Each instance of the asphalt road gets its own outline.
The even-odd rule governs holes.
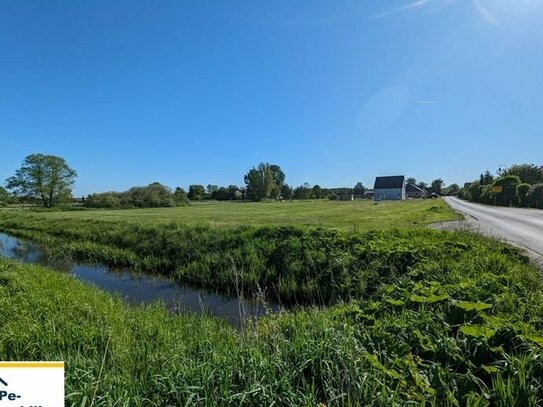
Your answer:
[[[487,233],[524,247],[529,249],[543,257],[543,210],[534,209],[514,208],[491,206],[472,203],[452,197],[446,197],[445,200],[454,210],[470,216],[466,217],[469,223],[480,226],[483,231]]]

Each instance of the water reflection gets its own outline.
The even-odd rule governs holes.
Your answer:
[[[69,258],[60,259],[52,256],[41,246],[35,243],[0,233],[0,256],[15,259],[23,262],[37,264],[51,268],[61,272],[68,273],[81,280],[90,283],[108,292],[118,293],[129,301],[135,303],[151,303],[159,300],[164,302],[169,309],[178,312],[206,312],[214,316],[224,318],[231,324],[238,327],[244,323],[247,317],[257,317],[265,313],[266,309],[262,303],[255,299],[241,299],[231,298],[203,289],[196,289],[191,287],[180,285],[163,276],[133,272],[129,270],[119,269],[111,269],[107,266],[76,263]],[[275,311],[279,308],[272,306],[268,309]]]

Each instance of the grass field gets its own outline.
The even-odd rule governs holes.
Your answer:
[[[371,201],[362,200],[343,202],[324,200],[300,201],[253,203],[214,203],[196,204],[189,207],[124,210],[59,211],[45,212],[32,212],[33,216],[42,216],[50,220],[76,219],[81,220],[125,222],[154,225],[173,222],[189,226],[301,226],[352,228],[367,230],[395,227],[400,228],[422,226],[431,223],[455,219],[459,217],[441,200],[416,200],[397,202],[383,202],[376,205]],[[8,212],[17,211],[13,209]]]
[[[543,304],[540,275],[508,246],[470,235],[421,231],[416,234],[399,235],[404,240],[415,240],[426,249],[408,268],[378,280],[364,291],[360,300],[342,303],[323,309],[312,308],[265,317],[242,332],[237,332],[221,321],[204,315],[171,315],[160,305],[145,308],[128,305],[64,274],[0,259],[0,360],[64,360],[66,364],[66,406],[92,406],[350,406],[538,406],[543,400],[542,320]]]
[[[0,212],[0,230],[43,243],[62,254],[70,254],[79,260],[105,263],[114,266],[170,275],[178,280],[234,294],[241,290],[249,294],[263,291],[272,302],[329,304],[354,298],[379,274],[393,275],[397,270],[406,268],[413,260],[418,242],[394,238],[393,234],[365,232],[372,229],[383,230],[394,228],[408,230],[434,221],[450,219],[455,216],[443,201],[420,200],[374,205],[369,201],[339,202],[322,201],[250,204],[208,204],[173,209],[51,212],[7,211]],[[325,225],[334,227],[315,228]]]
[[[374,204],[367,202],[312,202],[208,205],[174,209],[115,211],[45,212],[0,210],[0,230],[47,244],[53,253],[171,275],[176,279],[233,293],[240,289],[250,294],[257,292],[297,307],[254,321],[239,333],[221,321],[205,315],[170,315],[160,303],[146,308],[132,306],[57,272],[0,259],[0,360],[65,360],[67,368],[67,406],[393,406],[535,406],[543,404],[543,284],[539,273],[516,248],[472,234],[433,231],[419,226],[456,217],[440,200]]]

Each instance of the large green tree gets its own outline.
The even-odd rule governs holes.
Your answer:
[[[518,176],[522,183],[526,183],[531,185],[543,182],[543,167],[538,166],[533,164],[517,164],[512,166],[504,172],[504,176],[511,175]]]
[[[353,194],[357,196],[363,196],[365,192],[365,188],[362,182],[358,182],[353,189]]]
[[[64,159],[55,155],[33,154],[26,157],[21,166],[14,175],[6,180],[6,187],[18,195],[40,199],[45,207],[51,207],[60,202],[67,200],[71,197],[71,193],[77,174],[75,170],[69,167]]]
[[[260,163],[257,167],[253,167],[245,176],[244,179],[247,189],[247,197],[252,200],[259,201],[266,198],[275,198],[279,196],[285,179],[285,174],[278,165],[266,163]]]
[[[203,200],[205,197],[205,189],[203,185],[193,184],[194,185],[189,185],[188,199],[192,200]]]
[[[430,191],[437,194],[441,195],[442,193],[442,189],[445,184],[445,182],[440,178],[433,180],[431,183]]]

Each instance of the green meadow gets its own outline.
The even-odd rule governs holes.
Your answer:
[[[377,204],[368,200],[344,201],[316,200],[312,201],[302,201],[239,203],[233,202],[203,202],[184,207],[143,209],[115,210],[54,211],[37,213],[31,212],[32,217],[40,216],[50,221],[81,220],[133,223],[145,225],[154,225],[172,222],[189,226],[301,226],[347,228],[356,228],[361,230],[380,229],[394,227],[398,228],[423,226],[429,223],[451,220],[457,217],[442,200],[415,200],[399,202],[384,202]],[[24,209],[21,214],[28,212]]]
[[[134,306],[65,275],[39,267],[0,259],[0,360],[66,360],[67,371],[66,406],[537,406],[543,402],[543,298],[540,274],[519,251],[505,244],[465,232],[440,232],[423,228],[423,224],[457,217],[439,200],[376,204],[368,202],[319,202],[203,205],[186,208],[151,210],[41,212],[0,210],[0,230],[47,244],[51,253],[169,275],[176,280],[234,294],[239,287],[248,294],[263,293],[270,302],[278,300],[287,305],[285,310],[251,322],[240,332],[219,319],[206,315],[172,314],[160,303],[149,306]]]

